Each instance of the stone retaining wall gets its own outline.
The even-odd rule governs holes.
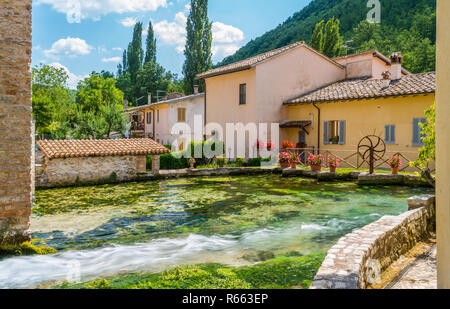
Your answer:
[[[329,251],[311,286],[311,289],[364,289],[377,282],[382,271],[415,246],[417,242],[429,236],[431,232],[435,232],[435,196],[424,196],[422,197],[414,197],[408,200],[410,211],[398,216],[385,216],[376,222],[343,237]]]
[[[54,159],[46,161],[43,165],[36,169],[36,187],[58,187],[78,185],[121,182],[136,179],[138,172],[145,172],[145,156],[133,156],[119,156],[97,157]]]

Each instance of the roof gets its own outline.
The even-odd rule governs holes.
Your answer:
[[[392,81],[388,87],[384,86],[385,81],[381,79],[374,80],[362,79],[344,80],[315,90],[284,102],[285,105],[306,104],[324,102],[351,100],[386,97],[413,95],[434,93],[436,88],[436,76],[435,72],[427,72],[429,73],[413,74],[407,75],[396,81]]]
[[[385,62],[386,64],[391,65],[391,61],[389,57],[386,56],[377,50],[373,49],[375,50],[372,50],[356,53],[338,57],[333,58],[334,61],[339,62],[339,60],[342,60],[359,56],[365,55],[372,54],[373,57],[376,57]],[[406,75],[411,74],[409,71],[402,67],[402,73]]]
[[[105,140],[43,140],[37,141],[37,145],[42,152],[50,159],[61,158],[92,157],[117,156],[128,155],[157,155],[171,152],[168,149],[151,139],[109,139]]]
[[[308,120],[302,120],[300,121],[284,121],[280,123],[279,127],[282,128],[304,128],[312,124],[312,121]]]
[[[124,110],[124,112],[129,113],[135,112],[146,109],[146,108],[150,108],[154,106],[177,103],[193,99],[198,97],[202,97],[205,96],[205,93],[198,93],[200,94],[196,94],[185,96],[179,97],[167,100],[160,101],[155,103],[149,104],[144,105]]]
[[[249,69],[255,66],[273,58],[283,54],[294,49],[298,47],[305,47],[332,63],[341,68],[344,68],[344,66],[327,57],[306,44],[304,41],[301,41],[273,50],[239,61],[228,65],[222,66],[217,68],[197,75],[196,78],[198,79],[202,79],[229,73],[241,71]]]

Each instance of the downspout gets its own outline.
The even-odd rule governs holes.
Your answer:
[[[320,154],[320,138],[321,134],[320,130],[321,124],[321,111],[319,107],[314,103],[313,102],[313,106],[317,109],[318,113],[318,130],[317,145],[317,152],[318,150],[317,154]]]

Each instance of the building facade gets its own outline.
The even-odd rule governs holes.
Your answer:
[[[158,102],[130,109],[126,111],[130,116],[132,120],[132,129],[131,134],[136,137],[146,137],[154,139],[155,141],[164,145],[172,145],[174,142],[177,150],[184,150],[189,140],[196,140],[194,135],[195,119],[199,119],[203,121],[205,112],[205,93],[198,93],[191,96],[177,95],[173,98],[170,97]],[[190,132],[180,132],[172,133],[172,130],[176,124],[184,124],[182,126],[191,128]],[[200,134],[200,140],[204,137]],[[185,138],[179,138],[184,134]]]

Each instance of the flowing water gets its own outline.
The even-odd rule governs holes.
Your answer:
[[[0,260],[0,288],[11,288],[45,286],[66,280],[89,280],[109,275],[139,272],[159,272],[178,265],[202,263],[221,263],[234,266],[247,265],[282,254],[298,254],[324,253],[343,235],[377,220],[385,215],[397,215],[407,210],[407,198],[419,194],[430,193],[430,189],[401,187],[359,187],[353,183],[318,183],[313,180],[264,175],[248,177],[215,177],[195,178],[62,189],[38,190],[32,217],[32,233],[35,244],[49,246],[59,250],[57,254],[46,256],[13,257]]]

